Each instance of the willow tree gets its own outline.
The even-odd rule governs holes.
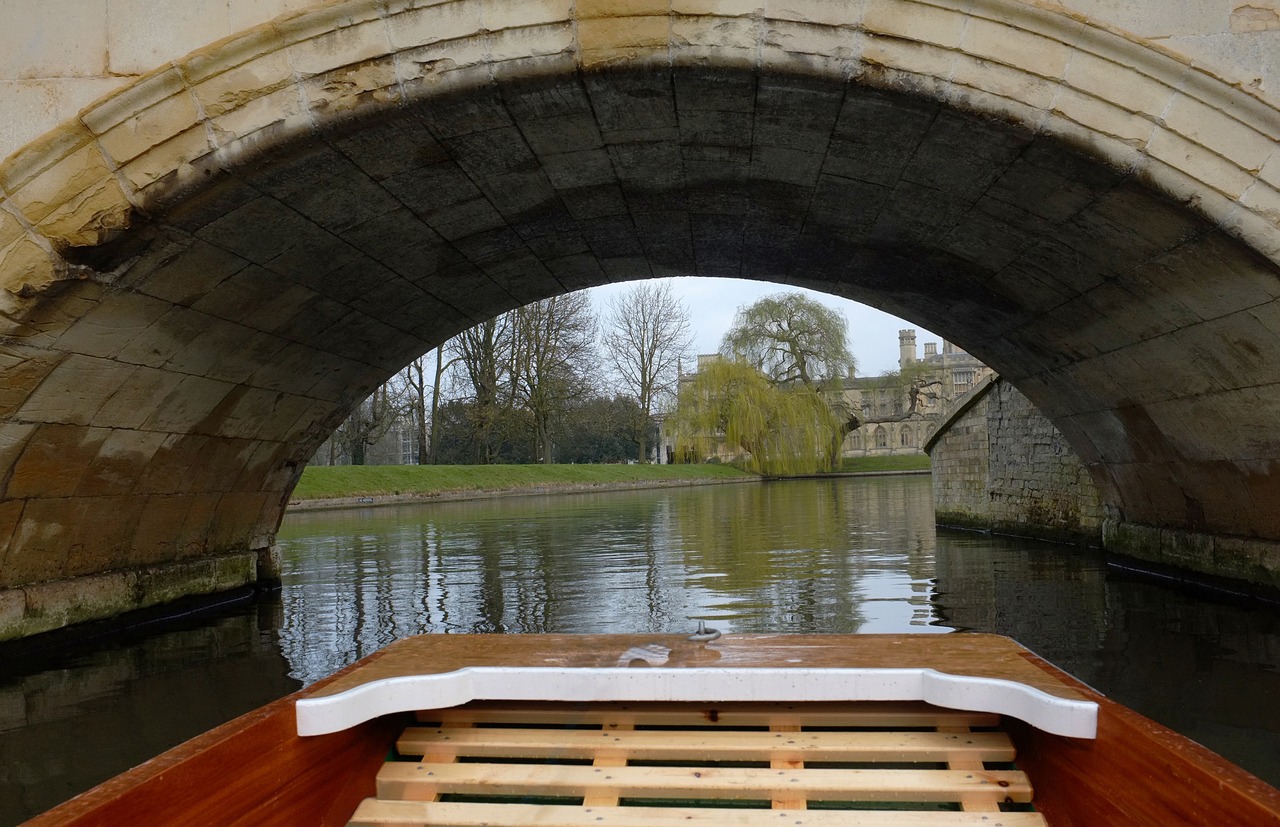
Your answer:
[[[727,357],[744,360],[765,374],[777,385],[798,384],[817,389],[852,374],[856,363],[848,348],[846,320],[838,312],[800,293],[773,294],[738,309],[733,323],[723,340],[721,350]]]
[[[841,420],[821,396],[802,384],[790,386],[773,383],[768,376],[746,362],[721,358],[706,364],[681,388],[673,421],[679,456],[702,459],[727,453],[730,459],[748,470],[768,476],[789,476],[812,473],[831,464],[832,435],[840,430]]]
[[[836,469],[845,436],[860,425],[856,412],[848,409],[843,396],[841,382],[846,376],[853,377],[856,362],[848,348],[846,321],[840,313],[799,292],[772,294],[737,310],[733,324],[722,341],[721,352],[732,359],[745,361],[767,376],[773,384],[799,394],[808,393],[812,398],[805,404],[828,407],[828,416],[839,423],[826,434],[829,441],[823,452],[829,468]]]

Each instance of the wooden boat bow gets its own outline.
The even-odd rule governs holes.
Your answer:
[[[464,654],[457,651],[457,637],[427,636],[403,640],[389,646],[382,656],[316,695],[297,701],[298,733],[305,736],[333,733],[383,715],[456,706],[479,700],[588,702],[815,702],[922,701],[942,707],[1009,715],[1055,735],[1092,739],[1096,733],[1097,705],[1035,667],[1022,656],[1028,651],[1006,637],[974,635],[763,636],[733,636],[702,642],[668,636],[637,640],[636,636],[468,636]]]

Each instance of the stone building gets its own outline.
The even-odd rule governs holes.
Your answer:
[[[862,424],[846,437],[841,454],[846,457],[924,454],[923,443],[927,436],[947,414],[954,400],[965,394],[993,372],[972,355],[943,340],[940,353],[936,342],[924,343],[923,357],[918,354],[915,329],[899,330],[899,370],[879,377],[861,377],[846,379],[843,389],[843,404]]]
[[[852,377],[841,382],[842,404],[862,425],[847,435],[842,448],[842,456],[924,455],[923,442],[949,412],[953,401],[965,394],[992,373],[991,369],[971,355],[948,342],[924,344],[922,357],[918,354],[915,329],[899,330],[900,359],[898,371],[877,377]],[[657,462],[670,462],[676,449],[676,434],[660,419],[660,442]],[[686,382],[712,362],[724,357],[717,353],[699,355],[696,372],[682,375],[681,382]],[[722,447],[715,454],[716,460],[727,462],[735,458]]]
[[[367,447],[364,465],[409,465],[418,463],[419,449],[416,426],[410,417],[398,417],[376,441]],[[308,464],[313,466],[348,465],[352,463],[349,454],[331,435],[318,449]]]

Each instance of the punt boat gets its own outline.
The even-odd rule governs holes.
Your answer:
[[[308,688],[224,724],[33,819],[28,827],[56,825],[288,825],[417,825],[704,826],[1063,827],[1280,824],[1280,792],[1215,754],[1096,692],[1006,637],[982,634],[910,635],[717,635],[703,630],[692,635],[427,635],[398,641]]]

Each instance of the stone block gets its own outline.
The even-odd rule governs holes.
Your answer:
[[[759,62],[770,71],[793,72],[802,76],[846,76],[854,74],[859,56],[857,35],[851,30],[787,21],[766,21],[760,37]],[[747,54],[742,57],[742,65],[752,65],[756,62]],[[749,44],[743,51],[751,52]]]
[[[135,222],[135,208],[113,175],[101,179],[54,210],[36,226],[56,249],[97,246],[126,230]]]
[[[66,357],[62,354],[54,352],[21,348],[7,348],[0,351],[0,369],[4,371],[5,381],[0,388],[0,415],[8,417],[21,407],[29,396]]]
[[[178,495],[154,495],[148,497],[134,531],[128,561],[134,565],[146,566],[172,562],[179,557],[179,545],[175,528],[184,524],[190,505],[189,497]]]
[[[137,607],[132,574],[124,572],[108,573],[31,585],[27,587],[27,621],[25,634],[33,634],[39,631],[46,631],[79,622],[111,617]]]
[[[307,132],[313,125],[301,92],[293,83],[291,74],[285,83],[271,84],[268,92],[266,88],[253,90],[250,96],[234,102],[225,99],[228,92],[219,97],[227,108],[222,114],[210,117],[217,144],[237,157],[251,158],[269,148],[276,142],[289,136]],[[207,94],[217,91],[216,85]]]
[[[41,426],[27,438],[20,456],[14,461],[5,490],[5,496],[14,498],[67,497],[72,495],[93,459],[98,453],[109,435],[108,431],[71,425],[46,424]]]
[[[493,80],[500,82],[513,81],[519,83],[532,78],[566,76],[578,70],[577,46],[573,24],[565,22],[534,27],[506,29],[487,35],[487,40]]]
[[[975,14],[970,17],[961,46],[963,50],[973,55],[1015,67],[1042,77],[1055,80],[1062,78],[1074,50],[1071,46],[1054,38],[999,21],[986,19]]]
[[[191,0],[175,7],[166,6],[160,14],[151,0],[111,0],[105,33],[110,41],[109,71],[114,74],[127,75],[142,74],[167,61],[231,34],[226,0]]]
[[[92,143],[84,143],[68,151],[50,166],[32,177],[23,179],[29,171],[20,166],[16,168],[8,166],[0,170],[0,182],[12,195],[12,204],[18,208],[29,223],[37,225],[56,212],[66,210],[67,204],[87,191],[97,191],[112,174],[98,147]]]
[[[249,102],[291,86],[295,79],[287,54],[274,31],[251,32],[236,42],[235,46],[193,56],[181,68],[205,115],[210,118],[218,118],[243,106]]]
[[[0,589],[0,640],[10,640],[21,636],[25,625],[26,615],[26,591],[20,588]]]
[[[221,494],[200,492],[192,496],[189,501],[189,507],[184,521],[176,533],[180,543],[179,554],[181,559],[204,556],[211,551],[210,537],[210,529],[218,509]]]
[[[111,358],[118,356],[129,344],[169,310],[170,304],[151,297],[131,292],[108,293],[97,305],[92,313],[84,316],[58,338],[58,348],[69,352]]]
[[[0,80],[0,97],[5,103],[5,117],[0,120],[0,158],[6,157],[28,144],[38,141],[49,129],[73,119],[79,111],[104,95],[119,88],[127,79],[112,77],[50,77],[30,80]]]
[[[87,501],[81,521],[75,526],[63,571],[63,577],[77,577],[119,569],[128,564],[132,548],[132,535],[146,501],[145,497],[109,496],[92,498]]]
[[[141,606],[157,605],[170,602],[186,596],[211,593],[216,590],[215,581],[215,562],[208,558],[195,559],[141,569],[136,572],[137,603]]]
[[[1211,151],[1228,159],[1247,171],[1257,172],[1274,153],[1276,139],[1223,112],[1185,94],[1177,94],[1162,114],[1163,121],[1168,128]]]
[[[287,13],[300,11],[315,4],[315,0],[228,0],[227,5],[230,27],[233,32],[240,32],[263,24]]]
[[[970,18],[964,11],[925,3],[905,3],[898,0],[868,0],[864,14],[860,23],[865,31],[900,39],[918,41],[951,50],[959,48],[964,38],[964,33]]]
[[[634,61],[650,56],[667,54],[671,23],[670,19],[665,15],[583,19],[580,12],[578,29],[581,60],[584,67],[609,63],[621,63]]]
[[[510,29],[539,26],[543,26],[547,24],[567,22],[573,19],[575,0],[529,0],[519,3],[511,3],[506,0],[481,0],[481,12],[484,28],[490,32],[497,32]]]
[[[129,493],[137,480],[165,439],[165,434],[131,430],[117,429],[111,431],[100,447],[98,455],[91,463],[79,481],[75,492],[75,496],[95,498],[119,496]]]
[[[1160,562],[1195,571],[1210,571],[1213,559],[1213,538],[1209,535],[1177,529],[1160,529]]]
[[[204,176],[204,171],[188,168],[194,163],[206,158],[215,148],[210,139],[209,130],[204,123],[199,123],[191,128],[152,148],[146,150],[122,167],[122,173],[134,189],[142,194],[141,198],[159,199],[161,195],[145,191],[157,183],[164,185],[161,188],[200,181]]]
[[[19,409],[18,416],[27,421],[52,423],[89,424],[96,413],[117,390],[127,382],[135,370],[134,366],[109,360],[71,354],[45,375],[44,379],[31,393]]]
[[[992,95],[1020,103],[1032,109],[1046,110],[1054,103],[1059,91],[1059,84],[1018,68],[1011,68],[984,58],[977,58],[964,54],[957,54],[951,78],[953,83],[981,90]]]
[[[410,3],[403,10],[393,7],[386,21],[392,45],[397,51],[476,35],[484,29],[482,13],[484,9],[481,0],[468,0],[464,2],[433,4],[415,8]]]
[[[871,67],[903,72],[901,79],[893,75],[885,75],[883,84],[886,88],[921,86],[921,91],[931,90],[941,93],[943,84],[929,84],[924,78],[943,80],[949,77],[951,67],[955,59],[955,51],[929,44],[878,36],[871,34],[863,39],[862,60]]]
[[[1273,540],[1232,537],[1216,537],[1214,545],[1214,571],[1224,576],[1238,578],[1280,589],[1280,544]]]
[[[28,499],[12,533],[11,544],[0,573],[0,586],[14,586],[58,579],[62,574],[74,531],[85,511],[83,502],[59,498],[47,499]]]
[[[255,550],[236,554],[220,556],[213,560],[212,582],[214,591],[227,591],[254,583],[259,579],[257,572],[259,553]]]
[[[9,0],[0,9],[5,21],[0,30],[0,77],[7,79],[100,76],[107,73],[108,47],[107,0],[50,0],[38,3]]]
[[[1257,215],[1260,220],[1260,226],[1269,229],[1274,226],[1280,226],[1280,189],[1274,188],[1262,182],[1255,182],[1244,194],[1240,201],[1242,205]],[[1261,247],[1260,252],[1275,260],[1273,248]],[[1245,235],[1245,241],[1251,241],[1258,236]]]
[[[670,8],[670,0],[580,0],[576,4],[576,15],[580,21],[601,18],[653,15],[665,14]]]
[[[763,16],[768,20],[785,20],[820,25],[853,27],[858,24],[864,12],[861,4],[851,3],[832,3],[827,0],[764,0]]]
[[[1159,39],[1178,35],[1219,31],[1225,24],[1223,4],[1203,3],[1181,4],[1155,3],[1132,3],[1118,4],[1109,0],[1065,0],[1061,5],[1070,10],[1094,19],[1103,20],[1148,39]]]
[[[706,55],[714,51],[718,64],[724,65],[726,56],[733,55],[735,64],[741,53],[754,53],[758,44],[758,23],[750,17],[707,16],[672,17],[667,35],[678,51]],[[743,65],[754,65],[754,60],[748,57]],[[790,24],[794,27],[801,24]]]

